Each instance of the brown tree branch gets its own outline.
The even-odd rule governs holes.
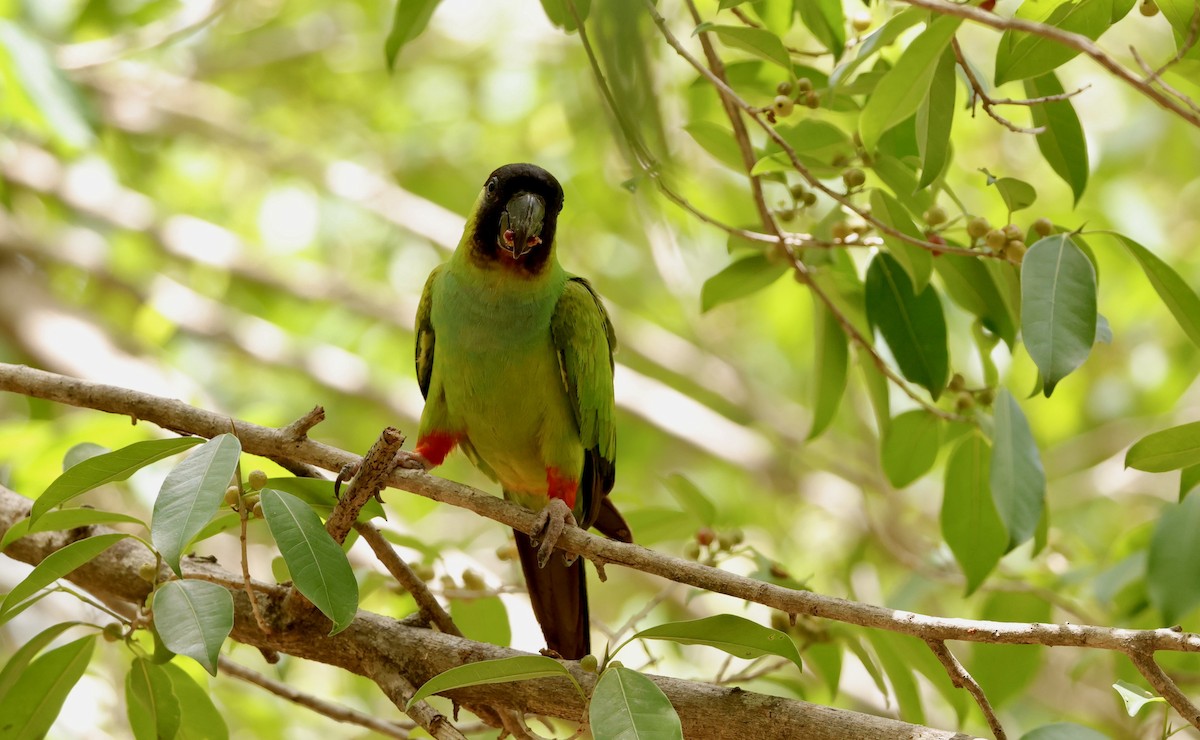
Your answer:
[[[414,597],[422,617],[426,622],[434,624],[442,632],[456,636],[463,637],[462,633],[448,614],[432,594],[425,583],[407,564],[391,546],[381,532],[369,522],[356,522],[354,526],[388,571],[404,589]]]
[[[950,650],[943,641],[933,640],[926,640],[927,644],[946,670],[954,686],[958,688],[965,688],[972,696],[985,718],[996,740],[1006,740],[1007,736],[982,688]]]
[[[1200,708],[1193,704],[1168,675],[1164,672],[1154,659],[1153,651],[1133,649],[1126,652],[1133,664],[1159,695],[1163,697],[1171,707],[1177,711],[1179,715],[1195,728],[1200,729]]]
[[[963,71],[972,89],[972,116],[974,116],[974,101],[979,101],[985,113],[1003,126],[1016,133],[1037,135],[1045,132],[1046,126],[1030,127],[1021,127],[1002,116],[992,108],[999,103],[989,96],[977,78],[971,66],[966,60],[956,36],[951,40],[952,46],[958,65]],[[1022,101],[1006,100],[1010,104],[1017,104]],[[1066,96],[1054,96],[1063,100]],[[1023,103],[1029,104],[1028,100]]]

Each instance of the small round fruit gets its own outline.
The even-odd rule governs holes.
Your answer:
[[[431,581],[435,576],[434,568],[427,563],[422,562],[413,566],[412,570],[417,577],[423,581]]]
[[[148,562],[139,567],[138,575],[141,579],[149,583],[155,583],[157,579],[159,570],[157,564]]]
[[[1139,12],[1146,17],[1152,17],[1158,14],[1159,8],[1157,4],[1152,0],[1143,0],[1139,4]]]
[[[620,661],[614,660],[608,664],[608,668],[614,669],[617,668],[624,668],[624,664]]]
[[[463,571],[461,578],[464,585],[468,590],[481,591],[487,588],[485,581],[479,574],[472,570],[468,569]]]
[[[781,95],[775,98],[772,105],[772,109],[776,116],[785,118],[791,115],[794,110],[794,102],[790,97]]]
[[[261,519],[264,517],[263,512],[262,506],[261,502],[256,501],[251,509],[251,516]]]
[[[683,553],[684,557],[689,560],[698,560],[701,552],[699,543],[693,540],[689,540],[684,546]]]
[[[240,494],[237,486],[231,486],[226,489],[224,500],[225,504],[231,506],[237,503]]]
[[[1008,240],[1003,231],[998,229],[993,229],[987,233],[985,238],[988,246],[994,250],[998,250],[1004,247]]]
[[[926,223],[931,226],[935,226],[944,223],[947,219],[947,214],[941,206],[934,205],[924,212],[923,217]]]
[[[450,575],[443,575],[440,580],[441,588],[445,591],[449,591],[457,589],[458,585]]]
[[[1023,231],[1015,224],[1010,223],[1003,227],[1003,232],[1007,240],[1020,240],[1023,236]]]
[[[738,545],[743,543],[745,538],[743,530],[739,528],[731,529],[728,534],[733,544]]]
[[[802,183],[797,183],[790,186],[790,193],[793,199],[797,201],[803,200],[805,195],[809,192],[808,188]]]
[[[697,530],[695,535],[695,539],[700,545],[707,546],[711,545],[716,536],[714,531],[710,527],[704,526]]]
[[[792,221],[794,219],[795,213],[794,209],[786,209],[775,212],[780,221],[787,223]]]
[[[945,246],[947,243],[945,239],[939,234],[933,231],[927,231],[925,234],[925,238],[929,243],[941,246]],[[941,251],[932,250],[932,254],[935,256],[941,255]]]
[[[259,494],[250,494],[243,497],[242,501],[242,505],[248,510],[254,509],[255,506],[259,504],[260,499]]]
[[[1023,261],[1027,248],[1024,242],[1018,240],[1014,240],[1005,245],[1004,254],[1006,258],[1019,264]]]
[[[250,472],[248,478],[249,487],[253,490],[261,490],[266,484],[268,477],[264,471],[256,469]]]
[[[580,668],[584,671],[590,673],[596,673],[598,669],[598,659],[593,654],[587,654],[580,659]]]
[[[952,392],[957,392],[962,391],[965,387],[965,379],[961,373],[955,373],[947,385],[947,389]]]
[[[1048,218],[1043,217],[1036,220],[1033,224],[1033,229],[1038,235],[1043,237],[1051,235],[1054,232],[1055,228],[1053,224]]]
[[[804,195],[803,199],[803,203],[806,207],[814,205],[817,201],[817,196],[814,192],[809,192]]]
[[[870,14],[864,11],[860,11],[853,16],[852,23],[852,27],[856,32],[861,33],[869,29],[872,23],[872,18]]]
[[[813,84],[810,79],[806,77],[802,77],[797,80],[796,85],[797,90],[801,92],[813,91]]]
[[[777,95],[784,96],[790,96],[793,91],[793,83],[785,80],[779,83],[776,89]]]
[[[976,393],[976,399],[979,404],[985,406],[991,406],[995,399],[995,390],[991,388],[986,388]]]
[[[106,625],[102,631],[102,636],[105,641],[110,642],[116,642],[123,638],[123,626],[119,623],[114,622]]]
[[[975,406],[975,399],[969,394],[962,394],[957,398],[955,406],[956,407],[956,411],[960,413],[968,411]]]
[[[976,240],[982,238],[988,234],[992,227],[989,221],[985,217],[977,216],[970,219],[967,224],[967,232],[972,240]]]
[[[814,91],[809,91],[805,93],[804,104],[811,109],[817,109],[820,105],[820,97],[818,93]]]
[[[865,174],[861,169],[855,168],[850,168],[843,171],[842,176],[842,180],[848,189],[853,189],[861,186],[865,184],[866,178]]]
[[[831,235],[833,239],[843,240],[847,238],[850,234],[854,233],[849,223],[845,221],[838,221],[831,225]]]
[[[728,533],[722,532],[717,535],[717,544],[719,550],[728,551],[734,546],[733,540]]]

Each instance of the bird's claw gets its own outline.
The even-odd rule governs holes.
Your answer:
[[[563,500],[556,498],[551,498],[547,504],[539,513],[530,536],[531,543],[538,548],[538,561],[539,567],[545,567],[559,539],[567,526],[576,527],[577,523],[570,509]],[[570,565],[577,556],[565,554],[571,560],[565,564]]]
[[[418,452],[411,452],[402,450],[397,453],[395,460],[396,467],[404,469],[419,470],[427,472],[435,467],[425,456]]]

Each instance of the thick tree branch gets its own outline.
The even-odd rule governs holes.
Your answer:
[[[1155,660],[1152,651],[1131,650],[1126,652],[1133,664],[1159,695],[1163,697],[1171,707],[1177,711],[1179,715],[1195,728],[1200,729],[1200,708],[1193,704],[1170,677],[1164,672]]]

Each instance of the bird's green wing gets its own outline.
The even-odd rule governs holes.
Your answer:
[[[428,397],[433,367],[434,357],[435,335],[431,321],[433,285],[445,265],[439,265],[430,274],[425,284],[419,304],[415,324],[416,338],[415,345],[415,368],[420,389],[424,397]]]
[[[615,405],[613,393],[613,353],[617,346],[611,322],[599,298],[586,280],[575,277],[569,279],[553,313],[551,327],[553,341],[557,351],[563,383],[576,419],[585,453],[585,460],[579,489],[583,496],[583,527],[589,527],[598,516],[603,499],[612,488],[615,476]]]

